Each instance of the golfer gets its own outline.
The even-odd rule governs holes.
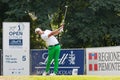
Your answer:
[[[47,30],[43,31],[42,29],[38,28],[35,29],[35,33],[39,35],[41,35],[41,37],[46,43],[48,47],[48,60],[46,65],[46,69],[44,73],[43,74],[43,75],[47,75],[49,73],[50,69],[50,64],[53,59],[54,59],[54,72],[49,75],[56,75],[58,71],[58,67],[59,61],[58,61],[60,53],[60,50],[61,48],[59,43],[55,36],[56,35],[58,35],[62,30],[64,26],[63,24],[60,26],[61,27],[57,29],[52,31],[51,30]]]

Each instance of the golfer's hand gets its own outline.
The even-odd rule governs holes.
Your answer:
[[[62,28],[64,28],[64,23],[63,23],[59,26]]]
[[[63,23],[60,27],[60,32],[63,32],[64,30],[63,31],[64,25]]]

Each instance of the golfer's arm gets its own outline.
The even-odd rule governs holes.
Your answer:
[[[53,31],[47,36],[49,37],[53,35],[55,35],[59,34],[60,30],[59,32],[59,29],[57,29]]]
[[[64,27],[61,27],[51,32],[48,36],[49,37],[53,35],[58,35],[60,33],[60,29]]]

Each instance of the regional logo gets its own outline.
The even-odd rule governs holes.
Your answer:
[[[89,53],[88,56],[88,66],[89,64],[88,68],[89,66],[89,71],[98,71],[98,53]]]

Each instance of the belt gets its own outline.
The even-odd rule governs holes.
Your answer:
[[[59,45],[59,43],[54,45],[49,45],[49,47],[51,47]]]

